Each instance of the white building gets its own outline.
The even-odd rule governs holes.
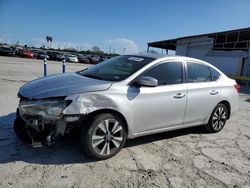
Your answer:
[[[185,56],[192,57],[204,60],[214,65],[224,72],[225,74],[235,76],[246,76],[250,77],[250,27],[248,28],[240,29],[228,31],[213,33],[191,36],[183,37],[179,38],[148,43],[148,52],[150,47],[165,49],[167,53],[169,49],[176,51],[176,55],[180,55]]]

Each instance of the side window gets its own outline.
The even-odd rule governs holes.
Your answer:
[[[212,81],[211,71],[210,71],[209,67],[206,66],[201,64],[188,62],[187,64],[188,80],[189,83],[196,82],[207,82]]]
[[[220,73],[214,69],[210,67],[211,72],[212,76],[212,80],[215,81],[220,77]]]
[[[163,63],[156,66],[145,72],[144,76],[150,76],[158,80],[158,85],[162,85],[177,84],[182,83],[182,63],[180,62],[166,62],[168,63]]]

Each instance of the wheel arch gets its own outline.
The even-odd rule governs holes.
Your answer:
[[[115,114],[119,116],[122,120],[125,126],[126,132],[128,136],[130,130],[129,130],[127,121],[123,114],[118,111],[117,111],[113,109],[98,109],[100,110],[96,110],[88,114],[84,117],[83,116],[83,121],[86,122],[88,122],[88,124],[93,121],[94,117],[100,114],[108,113],[113,114]]]
[[[223,104],[227,107],[228,111],[228,115],[227,119],[229,119],[231,115],[231,107],[230,103],[226,100],[223,100],[219,102],[216,106],[219,104]]]

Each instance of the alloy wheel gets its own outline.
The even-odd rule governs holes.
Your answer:
[[[222,129],[224,127],[227,117],[227,113],[225,109],[221,106],[214,112],[212,119],[212,125],[213,127],[216,131]]]
[[[101,121],[95,129],[92,135],[91,142],[92,140],[92,146],[95,151],[101,155],[105,156],[108,155],[109,155],[117,151],[120,147],[124,138],[123,136],[124,134],[124,130],[122,125],[117,120],[113,119],[106,119],[102,121]]]

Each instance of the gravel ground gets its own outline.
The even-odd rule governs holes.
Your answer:
[[[243,93],[240,94],[240,107],[236,114],[231,117],[226,126],[221,132],[214,134],[208,134],[200,127],[168,132],[140,138],[129,140],[119,154],[113,158],[103,161],[91,161],[81,154],[76,140],[72,139],[64,139],[57,142],[55,149],[50,149],[46,147],[38,148],[33,148],[25,146],[16,139],[13,131],[12,124],[15,117],[15,112],[18,102],[16,95],[19,87],[28,81],[34,79],[43,75],[43,65],[41,60],[33,60],[18,58],[0,57],[0,157],[0,187],[104,187],[214,187],[232,187],[236,188],[241,187],[250,187],[250,92],[250,88],[243,88]],[[61,62],[48,62],[49,74],[61,72]],[[68,64],[67,71],[74,71],[83,69],[88,65],[80,64]]]

